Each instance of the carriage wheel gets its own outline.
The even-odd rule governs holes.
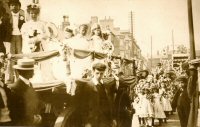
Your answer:
[[[63,110],[63,111],[57,118],[55,122],[54,127],[75,127],[71,124],[73,124],[72,120],[74,111],[75,111],[75,108],[71,106],[67,107]]]

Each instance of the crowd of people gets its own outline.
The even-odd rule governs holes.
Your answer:
[[[134,108],[136,113],[134,115],[138,117],[138,121],[141,126],[155,126],[155,120],[158,119],[160,127],[165,122],[167,122],[167,118],[177,110],[180,120],[181,126],[185,127],[189,116],[190,106],[190,99],[186,91],[188,75],[187,71],[183,73],[186,75],[177,78],[175,72],[165,72],[159,63],[155,73],[146,70],[140,71],[136,77],[136,82],[133,87],[120,84],[124,73],[120,72],[113,76],[119,84],[112,88],[116,95],[116,100],[111,104],[107,91],[104,85],[103,79],[107,65],[102,63],[106,61],[96,60],[92,67],[90,76],[88,76],[91,63],[90,58],[86,59],[80,59],[70,56],[70,62],[68,59],[69,50],[74,49],[89,51],[93,51],[106,54],[110,57],[115,49],[110,39],[111,31],[103,33],[99,24],[93,24],[91,28],[86,24],[81,24],[76,32],[68,27],[63,29],[64,38],[62,39],[58,38],[59,32],[54,25],[54,24],[41,21],[39,18],[40,14],[40,7],[39,3],[33,3],[27,6],[27,18],[21,8],[21,4],[19,0],[11,0],[7,3],[10,10],[10,17],[7,13],[1,1],[0,6],[0,80],[0,107],[0,126],[11,125],[41,125],[42,118],[38,110],[44,110],[45,104],[39,100],[30,80],[33,76],[35,60],[31,59],[19,59],[17,63],[7,60],[7,56],[10,54],[23,54],[44,51],[59,50],[61,54],[62,59],[53,59],[60,64],[51,70],[57,72],[57,77],[64,80],[68,74],[75,78],[91,78],[87,85],[78,86],[75,92],[78,99],[82,98],[84,99],[77,103],[82,103],[85,105],[78,105],[78,112],[82,121],[77,122],[77,126],[92,127],[128,127],[132,125],[130,121],[132,118]],[[112,116],[113,109],[112,108],[113,104],[121,103],[121,101],[124,103],[117,108],[124,108],[120,110],[120,120]],[[48,69],[47,62],[40,62],[39,66]],[[70,72],[64,69],[70,64]],[[127,99],[121,100],[121,93]],[[88,31],[91,31],[91,35],[88,37]],[[10,88],[6,88],[8,83]],[[13,74],[15,70],[17,74]],[[16,81],[13,77],[17,77]],[[87,74],[83,73],[85,70]],[[47,75],[41,74],[45,77]]]
[[[168,71],[164,71],[161,66],[161,63],[158,63],[156,72],[150,72],[146,70],[144,70],[140,72],[138,77],[140,77],[138,83],[134,88],[135,93],[133,95],[134,101],[132,104],[133,107],[136,111],[135,115],[138,117],[138,122],[140,126],[155,126],[155,120],[159,121],[157,125],[161,127],[163,123],[167,123],[167,120],[169,116],[173,114],[173,112],[178,111],[178,115],[180,120],[181,126],[182,127],[186,127],[189,115],[190,109],[190,100],[188,95],[187,90],[188,75],[184,72],[183,71],[182,75],[178,75],[172,70]]]

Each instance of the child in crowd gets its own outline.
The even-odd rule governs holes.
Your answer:
[[[154,88],[153,92],[155,93],[153,93],[154,99],[154,118],[159,120],[159,125],[163,124],[162,123],[162,119],[165,119],[166,117],[166,116],[164,112],[162,103],[161,99],[161,95],[159,93],[159,89],[158,88]]]
[[[161,82],[161,86],[159,90],[159,92],[161,96],[161,98],[163,109],[165,113],[166,117],[168,117],[170,111],[171,113],[172,109],[168,96],[169,98],[168,92],[166,91],[168,91],[166,87],[166,83],[165,82]],[[166,122],[167,122],[166,118],[165,121]]]
[[[153,112],[153,107],[151,103],[149,97],[148,99],[149,90],[145,88],[142,90],[142,94],[139,105],[140,107],[139,117],[143,120],[143,125],[144,123],[147,127],[149,125],[148,120],[148,119],[153,117],[154,113]]]

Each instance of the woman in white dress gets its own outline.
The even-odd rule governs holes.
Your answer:
[[[91,40],[91,44],[90,49],[96,52],[99,52],[103,53],[103,41],[104,41],[102,36],[102,32],[99,24],[93,24],[92,28],[91,29],[92,33]]]
[[[38,3],[32,3],[27,6],[28,20],[27,22],[22,25],[22,27],[21,32],[23,41],[22,42],[22,53],[28,53],[39,52],[44,50],[43,47],[46,43],[46,39],[48,38],[47,32],[46,31],[45,22],[40,21],[39,18],[40,11],[40,7]],[[34,83],[39,82],[39,83],[49,81],[50,78],[47,76],[45,75],[49,74],[49,69],[46,64],[45,61],[41,61],[43,62],[39,62],[35,70],[35,72],[33,78],[30,80]]]
[[[22,52],[25,53],[38,52],[43,50],[42,46],[43,42],[47,39],[47,36],[45,27],[45,23],[39,20],[40,8],[41,7],[37,4],[33,3],[27,6],[27,12],[30,20],[23,24],[23,25],[21,29],[22,39],[23,39],[22,48]]]
[[[91,55],[85,58],[81,58],[75,57],[74,53],[73,51],[75,50],[72,50],[70,57],[70,65],[71,77],[76,78],[74,79],[79,78],[77,79],[82,78],[83,78],[85,70],[89,69],[91,68],[91,64],[92,60]],[[74,49],[83,50],[89,51],[90,47],[90,40],[89,42],[87,38],[86,34],[87,36],[88,26],[85,24],[81,24],[79,27],[79,33],[75,36],[69,39],[67,43],[65,43],[67,47],[71,48],[70,49]]]

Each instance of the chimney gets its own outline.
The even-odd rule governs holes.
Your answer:
[[[65,15],[63,17],[63,22],[68,22],[69,17]]]
[[[35,4],[39,4],[39,0],[33,0],[34,5]]]

